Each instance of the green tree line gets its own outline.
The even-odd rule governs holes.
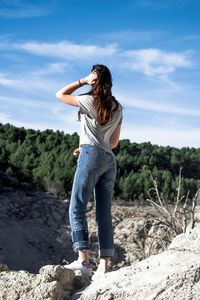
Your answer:
[[[59,194],[69,194],[71,190],[77,160],[72,154],[74,149],[78,147],[79,137],[77,133],[71,134],[66,134],[60,131],[47,130],[43,131],[23,128],[18,128],[9,124],[4,125],[0,123],[0,170],[18,178],[21,181],[31,183],[40,188],[44,188],[49,191]],[[200,188],[200,148],[193,148],[185,147],[180,149],[168,146],[166,147],[153,145],[149,142],[141,143],[132,143],[128,139],[120,140],[119,145],[114,151],[116,157],[118,168],[117,178],[115,186],[115,197],[121,198],[127,200],[138,200],[146,198],[147,192],[152,186],[152,181],[150,172],[157,181],[159,190],[167,200],[174,200],[176,193],[177,182],[180,168],[182,168],[182,194],[190,193],[190,197],[193,197],[198,188]]]

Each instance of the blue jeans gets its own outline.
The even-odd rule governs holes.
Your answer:
[[[101,257],[111,257],[114,255],[113,232],[111,210],[111,206],[114,184],[116,177],[116,161],[113,153],[109,153],[102,149],[95,146],[87,145],[82,145],[77,164],[77,167],[74,179],[69,210],[70,223],[72,232],[73,247],[75,251],[81,250],[81,251],[89,249],[88,227],[87,223],[86,214],[88,200],[94,190],[96,211],[96,223],[98,227],[99,253]]]

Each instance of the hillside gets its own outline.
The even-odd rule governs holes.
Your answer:
[[[0,124],[0,170],[17,178],[21,182],[25,182],[32,183],[35,187],[43,189],[57,195],[63,195],[68,196],[71,191],[72,183],[76,165],[76,159],[72,154],[74,149],[78,147],[78,135],[75,133],[71,135],[58,131],[47,130],[43,131],[20,128],[15,127],[9,124]],[[141,202],[146,199],[148,191],[152,186],[152,180],[151,175],[157,179],[159,191],[161,192],[167,201],[174,201],[176,197],[176,189],[180,168],[182,171],[182,182],[181,191],[182,195],[186,195],[189,190],[189,198],[192,198],[200,186],[200,149],[190,148],[185,148],[179,149],[172,147],[165,147],[154,145],[150,143],[132,143],[128,140],[121,140],[118,147],[114,151],[116,157],[118,168],[117,178],[115,186],[115,198],[131,202],[137,201]]]

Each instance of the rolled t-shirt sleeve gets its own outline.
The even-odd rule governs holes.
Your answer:
[[[79,104],[80,108],[80,112],[83,114],[90,114],[93,110],[93,101],[94,101],[92,96],[88,95],[83,95],[81,96],[77,96],[76,99]]]

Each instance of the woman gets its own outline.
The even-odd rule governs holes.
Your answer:
[[[97,272],[101,274],[107,272],[110,258],[112,258],[114,253],[112,220],[111,213],[111,206],[114,184],[116,176],[116,162],[112,149],[116,147],[119,140],[122,118],[122,107],[112,95],[111,89],[112,87],[112,79],[110,71],[105,65],[93,65],[92,71],[89,75],[62,88],[56,94],[57,98],[70,105],[79,107],[79,117],[81,122],[80,147],[74,151],[74,155],[79,156],[72,191],[69,212],[70,222],[72,233],[73,249],[78,252],[78,260],[66,266],[74,270],[81,270],[91,276],[92,274],[92,269],[89,263],[89,248],[88,229],[86,216],[87,202],[93,190],[95,195],[96,215],[96,221],[98,228],[99,251],[100,261]],[[88,93],[78,96],[70,95],[83,85],[91,85],[91,89]]]

